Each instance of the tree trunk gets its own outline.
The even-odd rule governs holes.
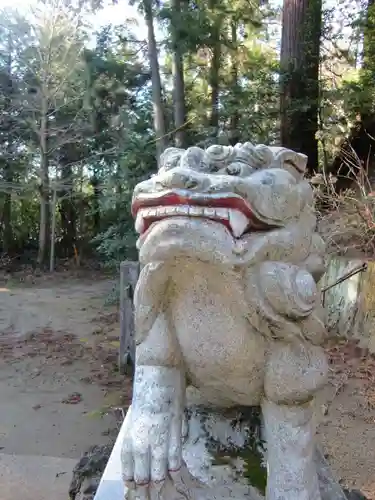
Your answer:
[[[93,190],[92,210],[93,216],[93,229],[96,236],[100,231],[101,220],[100,215],[100,182],[98,177],[96,173],[94,173],[91,179],[91,183]]]
[[[83,166],[81,165],[79,170],[79,174],[78,176],[80,189],[79,187],[78,210],[78,222],[79,230],[77,233],[77,242],[76,246],[77,256],[77,264],[79,265],[83,261],[84,243],[84,236],[86,232],[86,225],[85,221],[86,207],[84,198],[83,194],[84,176]]]
[[[222,55],[221,38],[221,33],[223,22],[223,13],[219,11],[220,3],[215,0],[209,0],[209,8],[213,18],[210,35],[211,39],[210,43],[212,52],[212,56],[209,71],[209,82],[211,89],[211,100],[209,124],[211,128],[211,135],[217,137],[219,130],[219,104],[220,82],[220,68]]]
[[[3,228],[3,253],[10,253],[13,242],[12,219],[12,202],[11,187],[9,187],[4,194],[3,214],[2,218]],[[7,115],[11,114],[11,110],[12,104],[11,100],[12,84],[12,64],[13,42],[11,34],[8,34],[7,60],[6,69],[8,80],[8,87],[5,100],[6,112]],[[12,163],[10,159],[10,156],[12,152],[12,144],[9,144],[9,151],[10,155],[5,158],[3,167],[4,179],[8,186],[14,181],[13,176]]]
[[[174,106],[174,125],[176,130],[175,135],[175,143],[176,147],[184,148],[186,145],[186,131],[185,127],[186,117],[185,94],[184,73],[183,54],[181,48],[180,34],[182,21],[181,14],[181,0],[172,0],[172,7],[173,11],[172,18],[172,42],[173,46],[172,61],[173,90]]]
[[[49,207],[50,190],[49,181],[49,169],[48,146],[48,142],[47,138],[48,134],[48,104],[46,99],[42,97],[40,133],[40,177],[41,181],[40,190],[40,215],[39,238],[39,243],[37,263],[41,267],[45,263],[47,256],[47,248],[49,228],[49,216],[50,212]]]
[[[3,241],[2,248],[3,252],[7,254],[11,251],[13,240],[13,236],[11,214],[11,206],[12,200],[10,187],[4,194],[3,212],[2,216],[3,234]],[[6,159],[4,163],[3,172],[4,170],[4,179],[6,183],[10,183],[13,181],[12,168],[7,159]]]
[[[375,0],[367,0],[366,20],[363,32],[363,65],[361,79],[363,88],[372,88],[373,86],[375,71]],[[374,119],[373,109],[374,105],[373,99],[366,98],[368,99],[363,99],[362,108],[360,114],[360,120],[364,129],[366,130],[368,123],[373,123]],[[368,153],[371,154],[370,147]]]
[[[347,138],[342,143],[339,151],[333,161],[329,170],[337,179],[335,186],[337,192],[341,192],[353,187],[353,184],[357,177],[364,173],[372,183],[375,176],[374,172],[375,166],[372,160],[375,144],[374,136],[375,128],[375,117],[373,112],[374,102],[366,96],[366,98],[361,100],[361,108],[356,121],[352,127]],[[368,0],[366,16],[366,21],[363,30],[363,65],[360,78],[361,87],[366,89],[372,88],[375,74],[375,0]]]
[[[219,38],[213,47],[212,59],[211,62],[209,79],[211,88],[211,107],[210,120],[209,124],[212,129],[212,135],[217,137],[219,130],[219,100],[220,80],[219,73],[220,69],[221,53],[221,44]],[[215,29],[214,32],[219,36],[220,31]]]
[[[152,0],[143,0],[143,4],[146,24],[148,33],[148,52],[151,71],[153,107],[154,115],[154,127],[156,138],[157,161],[159,162],[160,155],[163,152],[167,145],[166,129],[165,122],[164,109],[162,95],[162,88],[159,65],[158,58],[158,53],[154,29],[153,20]]]
[[[72,166],[69,164],[61,166],[61,180],[66,186],[61,191],[62,198],[60,202],[59,210],[61,219],[62,245],[63,254],[67,258],[71,257],[74,253],[74,246],[76,242],[76,221],[77,217],[76,210],[76,204],[72,197],[73,187],[71,187],[73,179],[73,175]]]
[[[375,0],[368,0],[367,7],[366,17],[366,21],[363,32],[363,69],[365,70],[374,72],[375,64],[374,58],[375,54],[375,41],[374,37],[375,31]]]
[[[318,144],[316,138],[318,127],[319,85],[319,62],[320,42],[322,19],[322,0],[284,0],[282,23],[281,55],[280,59],[281,73],[281,139],[282,145],[308,155],[308,172],[311,174],[318,169]]]
[[[231,61],[231,71],[232,83],[231,87],[232,97],[232,104],[231,102],[232,109],[231,113],[229,129],[230,131],[229,136],[230,144],[233,146],[240,141],[240,134],[238,129],[239,123],[239,112],[237,104],[239,86],[238,83],[238,78],[237,39],[237,23],[234,21],[232,21],[231,26],[231,39],[233,47],[232,46]]]

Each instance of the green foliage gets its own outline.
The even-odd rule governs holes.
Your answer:
[[[153,99],[147,41],[137,39],[129,22],[126,26],[104,26],[95,36],[86,21],[90,2],[83,2],[84,8],[74,8],[66,1],[46,1],[39,6],[38,22],[29,16],[22,18],[9,11],[1,12],[0,35],[0,252],[18,253],[24,248],[36,249],[39,236],[41,197],[41,120],[47,116],[47,177],[44,181],[47,203],[52,201],[52,184],[57,186],[56,227],[56,254],[61,257],[84,256],[89,252],[99,254],[109,266],[116,267],[121,259],[136,259],[134,228],[130,210],[132,191],[136,183],[156,170],[156,144],[153,126]],[[280,12],[256,1],[169,0],[153,4],[154,21],[159,31],[159,61],[163,87],[163,110],[167,125],[167,141],[171,146],[175,139],[172,56],[176,46],[173,38],[176,34],[183,65],[186,144],[206,145],[213,141],[224,143],[247,140],[274,144],[279,142],[279,44]],[[316,136],[319,143],[321,167],[329,167],[341,144],[360,115],[374,113],[374,61],[373,50],[375,30],[371,12],[360,1],[344,0],[339,7],[324,10],[321,56],[319,126]],[[52,30],[50,9],[57,8],[55,28]],[[291,107],[308,108],[309,102],[291,102]],[[365,55],[361,57],[361,39],[364,43]],[[214,85],[218,99],[213,99]],[[143,2],[138,2],[141,13]]]

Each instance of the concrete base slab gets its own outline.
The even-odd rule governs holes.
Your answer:
[[[73,469],[77,462],[75,459],[40,456],[32,456],[0,454],[0,484],[1,500],[67,500],[69,487]]]

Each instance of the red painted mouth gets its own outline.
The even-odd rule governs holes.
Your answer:
[[[160,193],[153,195],[141,195],[133,199],[132,208],[132,214],[136,221],[136,229],[141,234],[145,233],[150,226],[155,222],[175,216],[186,217],[198,217],[213,220],[222,223],[232,232],[235,237],[239,237],[245,232],[249,230],[265,230],[270,228],[256,216],[254,212],[242,197],[234,195],[210,195],[170,191],[166,192]]]
[[[176,192],[171,191],[157,196],[152,196],[138,197],[133,200],[131,210],[133,217],[136,218],[138,211],[142,208],[149,208],[159,206],[184,206],[182,205],[218,208],[222,208],[237,209],[257,225],[267,226],[257,218],[253,211],[241,196],[224,196],[222,197],[210,195],[199,194],[199,196],[190,196],[188,193],[183,195]]]

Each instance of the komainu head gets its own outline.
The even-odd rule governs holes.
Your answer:
[[[283,148],[247,143],[230,146],[212,145],[205,150],[198,147],[191,147],[187,149],[169,148],[161,156],[159,172],[147,180],[138,184],[133,193],[132,212],[136,220],[136,229],[139,234],[138,247],[142,264],[186,258],[195,259],[225,265],[251,265],[270,260],[303,265],[317,280],[324,271],[323,258],[325,245],[315,231],[316,224],[312,189],[304,178],[307,156]]]

